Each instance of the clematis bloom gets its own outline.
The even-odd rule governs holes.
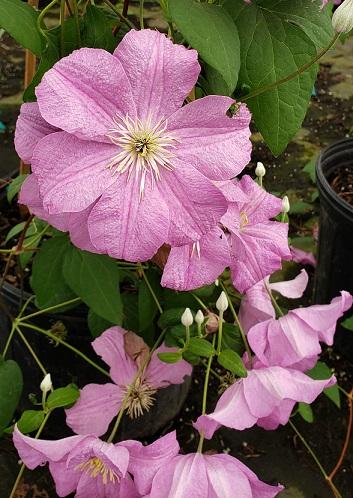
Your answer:
[[[114,383],[100,384],[88,384],[80,392],[80,397],[74,406],[66,411],[66,423],[76,434],[93,434],[97,436],[103,435],[107,430],[111,421],[118,413],[123,399],[129,390],[129,397],[127,407],[127,412],[131,418],[137,417],[150,409],[154,401],[154,395],[159,388],[167,387],[172,384],[179,384],[183,382],[185,376],[191,375],[192,367],[188,362],[182,360],[175,364],[168,364],[160,361],[157,355],[160,352],[175,351],[175,348],[168,348],[163,345],[156,349],[143,373],[132,389],[130,388],[139,370],[144,363],[140,356],[145,357],[148,352],[148,348],[136,334],[129,332],[117,326],[107,330],[99,337],[93,341],[92,345],[95,351],[110,367],[110,375]],[[128,345],[132,342],[137,342],[136,354],[129,350]]]
[[[243,430],[256,425],[269,430],[276,429],[280,424],[285,425],[288,421],[292,410],[297,401],[312,403],[323,390],[336,382],[334,376],[326,380],[314,380],[297,370],[276,366],[266,367],[255,361],[254,368],[248,372],[247,377],[236,381],[222,395],[218,401],[213,413],[200,416],[194,425],[196,429],[203,433],[207,439],[212,438],[213,434],[221,425],[238,430]]]
[[[33,173],[39,188],[40,202],[48,215],[85,213],[80,222],[86,226],[90,241],[95,252],[107,253],[116,258],[131,261],[143,261],[151,258],[164,243],[179,246],[196,241],[216,225],[226,210],[225,198],[212,180],[226,180],[238,174],[249,161],[251,147],[249,126],[250,114],[245,105],[241,104],[235,117],[228,117],[227,111],[234,101],[230,97],[208,96],[183,106],[184,101],[196,82],[200,71],[196,51],[174,44],[163,34],[151,30],[131,31],[125,35],[113,55],[101,49],[83,48],[60,60],[44,76],[36,91],[40,120],[45,120],[51,127],[61,130],[49,133],[37,142],[31,160]],[[23,156],[24,134],[30,134],[30,126],[25,129],[20,115],[16,141],[19,154]],[[26,138],[30,143],[37,141],[38,133],[34,125],[36,137]],[[75,229],[68,226],[71,236]]]
[[[162,466],[153,479],[151,491],[145,498],[172,498],[181,497],[204,498],[208,497],[217,498],[234,498],[235,494],[242,498],[274,498],[284,487],[280,485],[271,486],[259,480],[254,473],[237,459],[229,455],[224,454],[206,455],[199,453],[175,456],[166,465]]]
[[[273,318],[254,325],[247,334],[249,345],[263,365],[269,366],[274,365],[298,369],[303,371],[311,369],[316,363],[321,350],[320,341],[332,346],[337,320],[352,306],[353,298],[348,292],[342,291],[341,296],[333,299],[329,305],[317,305],[291,310],[285,315],[277,319]]]

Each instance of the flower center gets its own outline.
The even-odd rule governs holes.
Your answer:
[[[150,175],[152,186],[161,178],[161,170],[165,169],[169,171],[173,171],[173,166],[170,160],[175,156],[170,150],[175,147],[174,143],[176,139],[171,133],[166,132],[166,121],[161,119],[157,124],[153,124],[150,116],[144,122],[139,119],[134,120],[127,115],[124,117],[117,115],[114,119],[114,126],[107,135],[114,144],[118,145],[122,149],[119,153],[115,155],[107,166],[114,173],[128,173],[128,180],[134,174],[140,181],[140,198],[143,197],[147,175]]]
[[[108,482],[114,483],[120,481],[120,478],[118,474],[110,468],[101,460],[97,457],[93,457],[87,461],[80,464],[75,467],[75,470],[79,470],[88,474],[90,477],[95,478],[101,476],[104,485],[108,484]]]
[[[241,211],[240,214],[240,229],[242,229],[247,225],[249,224],[249,220],[245,211]]]
[[[128,386],[125,391],[126,393],[129,389],[129,397],[127,402],[126,409],[128,414],[132,419],[141,416],[144,412],[149,411],[153,404],[155,399],[154,396],[157,390],[152,386],[146,382],[142,380],[138,380],[135,384],[132,389]]]

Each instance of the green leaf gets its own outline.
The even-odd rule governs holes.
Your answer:
[[[310,405],[302,402],[299,402],[298,405],[298,411],[301,416],[305,421],[309,423],[313,423],[314,419],[314,415],[312,409]]]
[[[332,376],[332,372],[328,366],[324,362],[318,361],[314,368],[307,372],[306,373],[307,375],[316,380],[324,380],[329,378]],[[339,389],[337,385],[332,385],[334,386],[324,389],[323,393],[339,408],[341,407],[340,394]]]
[[[65,259],[67,253],[71,251],[71,245],[67,236],[60,236],[44,241],[39,251],[33,259],[32,273],[30,281],[33,290],[36,296],[36,304],[40,309],[56,305],[60,303],[73,299],[76,295],[64,280],[63,273],[63,267]]]
[[[163,312],[159,318],[158,322],[158,326],[162,329],[175,325],[179,325],[181,322],[181,317],[185,310],[186,309],[183,307],[178,308],[174,308],[168,309]],[[185,331],[185,327],[183,327],[184,329]],[[194,317],[194,312],[193,315]]]
[[[309,162],[304,166],[303,171],[307,173],[314,184],[316,183],[316,172],[315,165],[316,167],[316,162],[317,161],[313,160]]]
[[[180,352],[163,352],[161,353],[157,353],[158,358],[163,362],[173,364],[179,362],[182,358],[182,353]]]
[[[7,199],[9,203],[10,203],[20,190],[22,185],[26,178],[27,178],[28,174],[22,174],[13,179],[10,184],[7,188]],[[0,7],[1,9],[1,5],[0,3]]]
[[[312,212],[313,208],[313,206],[307,202],[303,201],[296,201],[298,202],[291,203],[290,206],[290,214],[298,214],[296,215],[304,214],[310,212]]]
[[[47,401],[47,405],[49,409],[52,409],[62,407],[68,407],[75,403],[79,397],[80,393],[78,389],[73,383],[65,387],[56,389],[48,396]]]
[[[340,322],[342,323],[340,324],[345,328],[351,331],[353,331],[353,315]]]
[[[231,18],[228,14],[222,7],[206,3],[202,3],[191,0],[169,0],[169,12],[172,19],[175,23],[182,34],[191,46],[196,49],[202,58],[212,69],[218,73],[214,87],[215,91],[227,89],[226,93],[230,95],[236,87],[240,63],[240,44],[237,29]],[[209,85],[214,84],[215,74],[211,71],[211,76],[209,78]],[[219,78],[222,78],[223,81],[220,89]]]
[[[248,85],[251,91],[255,91],[282,79],[295,72],[314,57],[317,52],[315,45],[306,32],[308,28],[307,24],[305,30],[299,26],[299,21],[295,24],[281,10],[282,0],[265,0],[248,5],[242,0],[227,0],[225,6],[238,27],[241,44],[241,67],[239,75],[240,85]],[[312,65],[310,69],[295,77],[289,81],[246,101],[253,115],[256,125],[272,152],[276,155],[280,154],[295,134],[301,125],[306,113],[317,71],[317,65]],[[299,4],[298,11],[309,18],[318,7],[318,2],[310,0],[299,0],[291,3]],[[319,22],[319,18],[314,16],[312,22]],[[321,14],[323,19],[326,14]],[[320,23],[318,30],[322,27]]]
[[[88,313],[87,321],[88,323],[88,327],[90,331],[93,338],[97,338],[98,337],[106,330],[112,326],[112,323],[106,320],[100,316],[95,313],[91,308]]]
[[[41,237],[40,237],[36,234],[25,238],[24,245],[23,243],[23,248],[28,249],[33,249],[37,248],[41,240]],[[28,251],[21,253],[19,256],[19,261],[21,265],[22,268],[25,268],[33,256],[34,252],[32,251]]]
[[[147,285],[145,280],[141,280],[139,283],[138,292],[138,309],[139,327],[139,331],[143,331],[150,326],[158,312],[158,308],[150,290]],[[156,273],[152,270],[146,270],[145,273],[152,288],[157,297],[160,293],[160,289],[159,278]]]
[[[83,45],[87,47],[100,48],[104,49],[110,52],[113,52],[117,44],[117,42],[112,32],[111,27],[107,21],[107,18],[102,9],[97,7],[94,5],[88,5],[84,19],[84,25],[82,35],[82,39]]]
[[[65,279],[67,283],[76,294],[97,314],[111,323],[120,325],[122,320],[122,304],[120,295],[119,280],[119,271],[115,262],[109,256],[94,254],[71,247],[70,251],[66,253],[63,269]]]
[[[215,352],[214,348],[210,342],[205,339],[196,337],[192,337],[188,346],[187,350],[195,355],[206,357],[209,357],[215,353]]]
[[[223,349],[228,349],[232,350],[236,352],[240,355],[244,352],[244,345],[239,329],[236,325],[228,323],[223,323],[222,346]]]
[[[136,293],[132,293],[124,292],[121,296],[124,311],[123,316],[123,325],[125,329],[133,331],[137,333],[139,332],[139,326],[138,303],[138,296]]]
[[[15,361],[11,360],[5,361],[0,356],[0,435],[11,421],[18,404],[22,391],[23,385],[23,381],[21,369]]]
[[[44,411],[29,410],[25,410],[22,414],[20,418],[17,423],[17,426],[21,433],[26,434],[37,430],[41,425],[44,419],[45,415]]]
[[[222,351],[217,358],[219,364],[232,373],[240,377],[247,377],[247,371],[240,356],[234,351],[227,349]]]
[[[0,27],[4,29],[22,46],[32,51],[35,55],[40,56],[44,45],[42,36],[38,30],[37,25],[38,12],[26,3],[19,0],[0,0]]]

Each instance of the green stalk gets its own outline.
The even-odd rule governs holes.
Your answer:
[[[54,311],[68,305],[80,302],[81,298],[77,297],[72,299],[53,306],[48,307],[38,311],[25,316],[20,318],[18,316],[17,320],[18,322],[22,322],[32,318],[48,312]]]
[[[211,355],[208,359],[206,371],[205,376],[202,405],[202,415],[206,415],[207,405],[207,400],[208,390],[209,380],[213,358],[214,355]],[[201,431],[200,438],[197,450],[198,453],[202,453],[204,439],[204,435]],[[215,341],[216,337],[215,334],[213,337],[212,344],[213,348],[215,345]]]

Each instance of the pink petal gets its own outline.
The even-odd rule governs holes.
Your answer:
[[[154,30],[145,29],[140,31],[132,30],[128,32],[115,50],[114,54],[121,64],[129,82],[138,117],[143,120],[149,115],[158,121],[161,118],[168,116],[179,108],[196,83],[200,71],[200,67],[197,61],[197,51],[189,50],[178,44],[174,44],[163,34]]]
[[[247,193],[246,195],[241,187],[241,184],[239,180],[235,179],[235,180],[218,181],[214,182],[221,191],[229,203],[235,203],[238,205],[243,205],[247,203],[249,199]]]
[[[146,182],[144,196],[140,201],[140,180],[136,177],[127,178],[127,175],[118,175],[113,186],[105,192],[92,211],[88,220],[90,238],[98,251],[107,253],[113,257],[130,261],[145,261],[151,258],[167,239],[170,221],[168,207],[156,184],[152,189],[150,181]]]
[[[58,130],[46,122],[40,114],[38,104],[34,102],[32,103],[24,103],[21,107],[19,116],[17,120],[14,140],[16,152],[25,163],[31,163],[31,161],[34,149],[38,142],[45,136]]]
[[[309,277],[306,271],[303,268],[298,275],[294,279],[287,281],[285,281],[270,283],[268,285],[270,289],[277,292],[283,296],[289,298],[294,299],[301,298],[307,286]]]
[[[79,139],[64,132],[56,132],[42,139],[35,149],[32,160],[32,168],[37,178],[44,209],[51,214],[66,212],[78,212],[83,210],[93,203],[108,187],[116,181],[116,177],[107,166],[109,162],[116,152],[116,147],[112,144],[107,144],[85,141]]]
[[[313,253],[304,251],[293,246],[291,246],[290,249],[293,261],[300,264],[305,265],[310,265],[314,267],[315,269],[316,265],[316,259]]]
[[[65,458],[68,454],[77,444],[85,439],[85,436],[74,436],[54,441],[48,441],[39,439],[35,439],[24,435],[18,430],[16,425],[13,435],[13,442],[24,464],[31,470],[48,462],[58,462]]]
[[[67,468],[66,459],[58,462],[49,462],[49,470],[53,478],[55,485],[56,492],[59,497],[65,497],[76,490],[79,481],[81,476],[76,470]]]
[[[274,217],[280,213],[282,209],[282,200],[279,198],[269,193],[261,187],[248,175],[244,175],[238,183],[244,194],[248,197],[248,201],[246,203],[239,205],[240,211],[244,211],[249,219],[249,223],[252,225],[266,221],[270,218]]]
[[[174,431],[157,440],[152,444],[145,446],[141,443],[137,441],[123,441],[121,444],[129,450],[130,457],[128,471],[133,474],[135,483],[138,490],[141,495],[145,495],[150,491],[153,479],[156,473],[164,464],[168,464],[174,456],[178,455],[179,449],[179,445],[176,438],[176,432]]]
[[[207,234],[201,237],[198,248],[195,244],[172,248],[165,266],[161,282],[162,286],[184,291],[195,289],[199,287],[213,283],[228,265],[230,261],[230,255],[228,242],[225,234],[220,228],[215,227]]]
[[[94,350],[110,368],[110,375],[113,381],[118,385],[124,387],[129,385],[133,381],[137,371],[136,365],[130,357],[126,354],[124,346],[124,335],[126,331],[120,327],[115,326],[108,329],[96,339],[92,343]]]
[[[274,309],[267,291],[264,285],[264,281],[262,280],[250,288],[242,298],[239,313],[239,319],[245,331],[247,332],[256,324],[275,317],[275,311]]]
[[[216,498],[234,498],[234,491],[236,490],[237,495],[242,498],[253,498],[251,487],[247,477],[237,466],[234,462],[234,458],[228,455],[207,455],[204,457],[209,487],[209,496]]]
[[[237,115],[231,118],[226,115],[228,109],[235,102],[230,97],[208,96],[191,102],[179,110],[168,119],[168,129],[175,133],[178,139],[176,152],[177,156],[186,163],[191,164],[207,177],[214,180],[228,180],[239,174],[249,162],[251,151],[250,133],[249,124],[251,116],[245,105],[241,105]]]
[[[113,118],[118,113],[135,117],[135,108],[129,81],[121,64],[117,58],[104,50],[91,48],[82,48],[61,59],[50,70],[45,73],[41,82],[36,89],[36,94],[40,111],[45,120],[54,126],[73,134],[82,139],[91,139],[102,142],[110,142],[106,135],[113,124]]]
[[[96,253],[100,252],[92,243],[90,237],[88,229],[88,219],[91,212],[95,204],[92,204],[87,208],[82,211],[75,213],[65,213],[62,215],[52,215],[51,218],[55,216],[68,216],[68,226],[70,237],[71,242],[76,246],[81,249],[91,252]],[[50,223],[54,226],[56,224]]]
[[[146,370],[145,376],[147,381],[149,381],[154,387],[158,388],[167,387],[172,384],[180,384],[184,382],[185,376],[190,376],[192,372],[192,367],[186,360],[181,360],[174,364],[168,364],[161,361],[158,357],[158,353],[165,352],[175,352],[177,348],[169,348],[162,344],[153,354],[151,360]]]
[[[80,392],[80,397],[74,406],[66,411],[66,424],[77,434],[101,436],[107,432],[110,423],[113,419],[118,414],[124,394],[121,388],[114,384],[106,384],[102,385],[96,384],[87,384]]]
[[[258,426],[263,428],[266,430],[273,430],[277,429],[279,425],[286,425],[289,419],[293,409],[296,404],[296,401],[291,400],[283,400],[281,404],[274,408],[270,415],[266,417],[258,419],[257,424]]]
[[[174,160],[175,170],[171,172],[167,171],[158,186],[169,209],[170,225],[168,238],[166,242],[173,246],[178,246],[188,244],[197,240],[204,235],[217,224],[227,208],[226,200],[220,191],[210,180],[200,173],[189,164]]]

